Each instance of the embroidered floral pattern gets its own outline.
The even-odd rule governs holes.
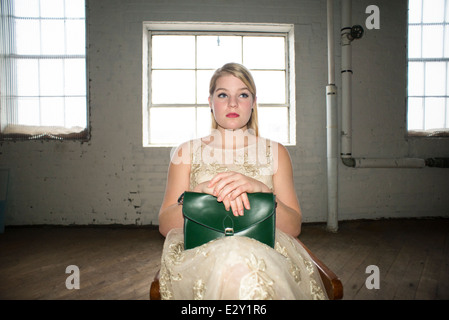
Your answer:
[[[326,299],[326,298],[322,289],[317,283],[314,279],[310,279],[310,290],[313,300],[322,300]]]
[[[246,260],[247,265],[251,271],[243,277],[241,281],[239,294],[239,298],[243,300],[270,300],[274,298],[275,294],[273,287],[273,281],[266,272],[266,265],[264,259],[257,259],[255,255],[251,254],[250,258]]]
[[[196,300],[204,300],[204,294],[206,290],[206,287],[204,281],[201,279],[200,279],[196,281],[193,288],[193,299]]]
[[[288,262],[290,266],[289,269],[290,275],[292,276],[296,283],[300,283],[301,279],[301,270],[291,259],[288,254],[287,248],[285,246],[281,246],[279,242],[277,241],[275,245],[275,250],[284,256]]]
[[[184,260],[184,245],[183,241],[178,243],[174,243],[169,245],[169,251],[167,257],[170,263],[175,264],[179,264],[183,262]]]

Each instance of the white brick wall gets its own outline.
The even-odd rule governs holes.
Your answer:
[[[30,142],[2,143],[0,147],[0,167],[11,169],[10,189],[6,225],[41,224],[157,224],[157,215],[164,191],[170,148],[142,148],[142,86],[142,21],[169,20],[294,23],[296,39],[297,119],[297,145],[289,148],[293,162],[295,183],[303,212],[305,222],[321,222],[327,219],[326,188],[326,117],[325,87],[327,83],[326,1],[274,0],[255,1],[187,0],[169,1],[91,0],[89,14],[89,66],[92,138],[88,143],[66,142]],[[353,23],[365,25],[365,7],[375,3],[381,10],[381,30],[365,30],[365,37],[353,43],[353,152],[355,156],[375,157],[402,156],[430,157],[449,156],[449,144],[447,140],[405,139],[406,34],[406,1],[378,1],[374,2],[353,0]],[[432,168],[416,169],[358,169],[348,168],[339,163],[339,219],[396,217],[449,216],[449,170]],[[339,87],[339,38],[336,34],[337,87]],[[335,1],[335,14],[339,13],[340,1]],[[336,32],[339,33],[339,17],[335,16]]]

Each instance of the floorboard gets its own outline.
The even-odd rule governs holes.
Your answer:
[[[155,227],[101,226],[97,227],[26,226],[22,227],[8,227],[0,237],[0,300],[147,300],[151,282],[160,265],[160,258],[164,239]],[[340,222],[338,232],[328,232],[324,224],[312,223],[304,224],[300,239],[325,263],[339,276],[344,285],[344,300],[449,300],[449,219],[435,219],[395,219],[346,221]],[[80,271],[80,289],[66,289],[66,279],[71,275],[65,272],[68,265],[77,265]],[[365,268],[370,265],[379,266],[380,289],[368,289],[364,283],[369,275]]]

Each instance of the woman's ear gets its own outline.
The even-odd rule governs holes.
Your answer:
[[[209,96],[208,99],[209,106],[211,110],[211,112],[213,112],[212,101],[211,96]]]

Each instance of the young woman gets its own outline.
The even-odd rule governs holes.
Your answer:
[[[216,71],[211,80],[209,102],[212,118],[212,131],[209,136],[184,143],[174,152],[169,166],[166,190],[159,214],[159,231],[166,237],[161,262],[160,285],[162,299],[327,299],[318,273],[305,250],[295,241],[301,230],[301,212],[294,187],[291,159],[285,147],[278,143],[260,137],[258,133],[256,88],[251,73],[241,64],[229,63]],[[177,199],[186,190],[211,194],[237,217],[251,206],[247,194],[257,192],[273,192],[276,196],[276,244],[274,249],[252,239],[244,237],[225,237],[189,250],[183,249],[183,223],[182,206],[178,205]]]

